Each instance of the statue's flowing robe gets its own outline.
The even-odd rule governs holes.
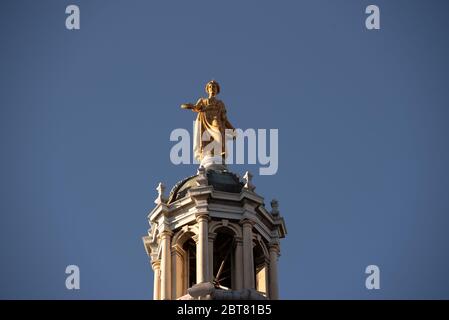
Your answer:
[[[206,154],[205,151],[213,151],[211,156],[221,156],[224,158],[226,155],[226,129],[235,129],[228,120],[224,103],[217,99],[200,98],[192,110],[199,113],[194,125],[194,133],[193,150],[195,159],[200,162]],[[211,141],[215,145],[210,145]]]

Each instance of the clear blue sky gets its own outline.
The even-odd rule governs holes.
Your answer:
[[[146,216],[153,206],[158,181],[171,185],[196,172],[196,165],[175,166],[169,161],[170,133],[174,128],[191,128],[193,113],[178,109],[182,102],[193,102],[203,94],[204,83],[213,78],[222,84],[221,98],[226,103],[232,124],[241,128],[279,128],[279,172],[273,176],[254,176],[255,189],[269,201],[276,196],[289,231],[282,244],[279,272],[281,297],[288,299],[333,298],[449,298],[449,72],[448,1],[346,1],[98,1],[2,1],[0,12],[0,272],[0,298],[124,298],[151,299],[153,274],[141,240],[148,228]],[[368,31],[365,27],[365,6],[374,3],[381,9],[381,31]],[[65,7],[71,3],[81,6],[81,30],[65,30]],[[81,268],[81,291],[68,291],[65,287],[65,266],[75,264]],[[381,290],[365,290],[365,266],[376,263],[381,269]],[[234,165],[232,169],[241,174],[249,168],[257,174],[257,166]]]

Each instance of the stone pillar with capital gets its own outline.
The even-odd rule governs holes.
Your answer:
[[[244,281],[243,279],[244,275],[243,268],[243,239],[240,237],[235,237],[235,245],[236,243],[235,252],[235,289],[238,290],[243,289],[244,285]]]
[[[252,230],[254,223],[252,220],[244,219],[241,223],[243,227],[243,272],[244,288],[255,289],[254,261],[253,256],[253,234]]]
[[[162,257],[161,262],[161,292],[160,299],[163,300],[171,299],[171,249],[170,251],[171,245],[171,238],[174,233],[168,230],[162,231],[160,236],[161,242],[161,253]]]
[[[209,240],[208,245],[209,273],[209,281],[213,281],[215,276],[214,271],[213,259],[214,249],[214,242],[217,235],[216,233],[209,233],[208,240]]]
[[[209,264],[210,264],[208,251],[209,251],[208,223],[209,217],[207,214],[199,214],[195,217],[198,224],[199,231],[197,245],[196,243],[197,251],[196,253],[197,257],[197,283],[206,282],[204,281],[209,281]]]
[[[274,243],[270,245],[269,250],[270,257],[269,270],[269,296],[271,300],[278,300],[279,298],[278,279],[278,273],[277,262],[279,254],[279,245],[276,243]]]
[[[160,260],[156,260],[152,262],[152,266],[154,274],[154,286],[153,299],[156,300],[160,300],[160,287],[161,283],[160,274]]]

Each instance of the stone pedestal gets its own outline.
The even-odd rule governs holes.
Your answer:
[[[220,171],[227,170],[227,167],[223,160],[221,156],[205,156],[202,160],[199,167],[203,167],[207,170],[213,170]]]

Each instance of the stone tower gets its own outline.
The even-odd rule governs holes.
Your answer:
[[[229,171],[224,166],[205,165],[200,167],[196,175],[187,178],[177,183],[166,199],[163,184],[159,184],[156,205],[147,217],[151,227],[147,235],[142,238],[154,272],[154,299],[279,299],[277,269],[280,246],[279,239],[286,236],[286,227],[283,219],[279,213],[277,200],[271,200],[271,211],[265,207],[264,199],[255,192],[251,174],[247,171],[242,181],[236,174]]]

